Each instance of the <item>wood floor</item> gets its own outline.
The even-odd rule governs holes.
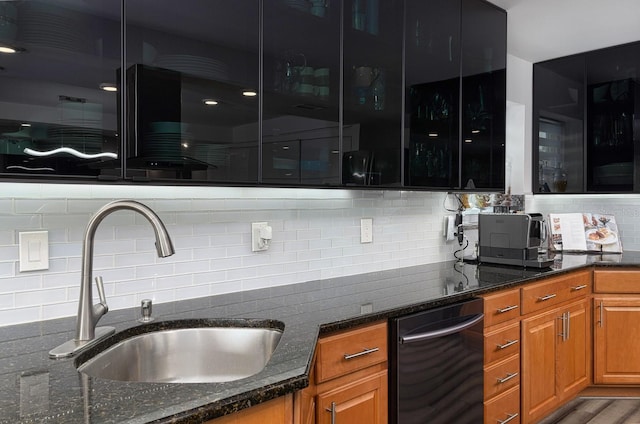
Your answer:
[[[579,397],[570,402],[551,415],[539,422],[539,424],[640,424],[640,398],[583,397]]]

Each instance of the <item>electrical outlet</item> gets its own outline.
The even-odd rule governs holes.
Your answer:
[[[270,228],[267,222],[256,222],[252,224],[251,232],[252,238],[252,252],[263,251],[268,250],[270,241],[265,243],[261,236],[261,231],[263,231]]]
[[[49,256],[48,235],[48,231],[32,231],[28,232],[19,232],[19,268],[20,272],[41,270],[45,270],[49,268]]]
[[[372,225],[373,219],[371,218],[362,218],[361,221],[361,243],[372,243],[373,241],[373,230]]]

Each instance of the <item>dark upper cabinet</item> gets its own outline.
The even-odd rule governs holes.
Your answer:
[[[344,0],[343,45],[343,94],[342,161],[342,184],[348,186],[402,187],[402,118],[403,44],[403,0]]]
[[[405,186],[455,189],[460,187],[459,177],[460,137],[460,21],[461,5],[459,1],[443,0],[406,0],[405,43],[406,58],[405,67]]]
[[[585,99],[585,58],[582,54],[565,58],[543,62],[535,65],[533,72],[534,101],[533,106],[533,116],[534,140],[538,143],[533,153],[534,163],[534,193],[556,192],[579,193],[584,190],[584,152],[583,143]]]
[[[487,2],[476,0],[462,0],[461,75],[462,79],[461,106],[461,184],[463,189],[497,190],[505,190],[506,75],[506,42],[507,16],[505,11]]]
[[[640,43],[633,43],[534,64],[534,165],[534,193],[635,192],[640,190],[640,176],[635,172],[638,162],[638,144],[637,116],[640,109],[638,86],[640,75]]]
[[[231,2],[220,0],[125,0],[126,29],[126,129],[126,178],[137,180],[182,180],[198,182],[254,184],[258,182],[259,135],[260,5],[258,0],[238,0]]]
[[[17,53],[0,53],[0,175],[13,178],[28,178],[34,176],[42,179],[61,178],[115,179],[122,174],[119,133],[117,126],[117,95],[106,87],[115,90],[120,65],[121,21],[119,2],[103,0],[88,0],[80,2],[43,1],[5,1],[0,3],[0,46],[15,49]]]
[[[406,65],[405,76],[405,186],[438,189],[504,190],[505,164],[506,56],[506,12],[486,2],[477,0],[450,1],[440,0],[419,1],[408,0],[405,27]]]
[[[627,192],[640,190],[639,180],[634,178],[634,171],[638,163],[638,132],[634,130],[640,111],[640,43],[603,50],[586,54],[586,83],[587,105],[586,129],[587,191],[618,191]]]
[[[320,0],[279,0],[263,2],[263,93],[261,179],[262,184],[305,186],[340,186],[340,120],[341,2]]]

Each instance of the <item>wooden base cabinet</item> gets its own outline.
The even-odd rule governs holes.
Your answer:
[[[594,379],[596,384],[640,384],[640,297],[595,296],[594,301]]]
[[[611,269],[604,268],[594,270],[594,291],[598,294],[594,295],[594,383],[599,384],[640,384],[640,271],[636,268],[627,269],[623,268]]]
[[[293,415],[292,410],[293,406],[292,395],[286,395],[281,397],[271,400],[220,418],[208,421],[204,424],[291,424],[293,421]]]
[[[341,332],[324,337],[319,340],[313,369],[311,373],[309,386],[295,394],[294,405],[294,424],[326,424],[345,423],[388,424],[387,326],[386,322]]]
[[[591,376],[590,357],[589,353],[591,344],[590,320],[591,312],[589,300],[585,299],[522,319],[522,423],[534,423],[575,395],[590,384]]]

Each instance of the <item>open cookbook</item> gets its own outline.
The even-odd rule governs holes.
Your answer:
[[[622,246],[615,217],[611,215],[590,213],[551,213],[549,217],[549,224],[552,250],[561,251],[592,252],[622,253]]]

